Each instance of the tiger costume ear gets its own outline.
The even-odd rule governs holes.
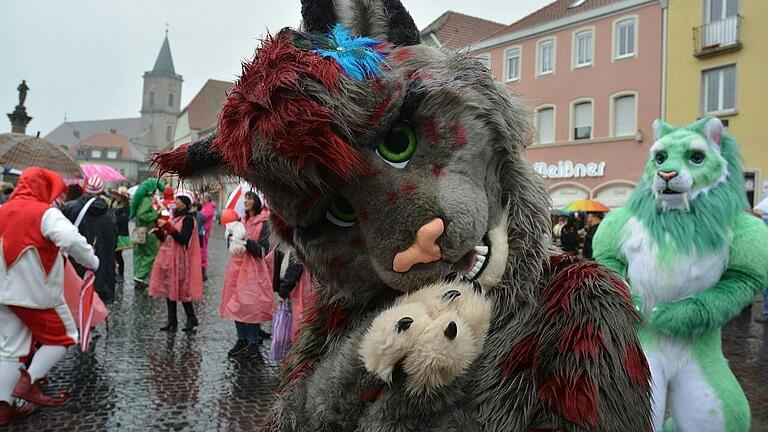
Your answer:
[[[399,0],[302,0],[302,14],[304,29],[311,32],[326,33],[337,23],[341,23],[355,34],[359,36],[365,36],[388,42],[398,46],[416,45],[420,43],[420,33],[411,16]]]
[[[659,119],[656,119],[653,124],[654,138],[654,142],[657,141],[669,133],[675,130],[675,127]]]

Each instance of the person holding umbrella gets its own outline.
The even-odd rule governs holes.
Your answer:
[[[4,337],[0,337],[0,425],[8,424],[18,417],[30,414],[37,405],[53,406],[63,404],[68,397],[64,392],[59,398],[42,393],[46,374],[65,355],[67,348],[77,342],[78,334],[74,319],[64,299],[64,265],[63,252],[88,269],[96,270],[100,265],[93,248],[72,223],[57,209],[50,204],[66,192],[66,186],[60,175],[45,169],[32,167],[23,171],[14,192],[0,210],[0,241],[2,245],[0,265],[0,328]],[[14,397],[24,399],[32,403],[19,408],[13,404]],[[23,368],[23,361],[34,354],[27,370]],[[33,341],[42,345],[32,353]]]

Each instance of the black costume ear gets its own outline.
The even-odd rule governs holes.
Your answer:
[[[404,8],[399,0],[301,0],[304,26],[306,31],[325,33],[337,23],[341,23],[354,33],[361,36],[367,36],[387,41],[397,46],[410,45],[416,45],[420,43],[420,33],[408,11]]]

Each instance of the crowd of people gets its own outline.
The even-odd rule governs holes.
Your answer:
[[[95,293],[108,308],[115,299],[115,289],[127,278],[124,251],[132,250],[134,287],[140,292],[165,301],[168,318],[159,331],[174,332],[178,330],[177,303],[181,302],[186,318],[183,332],[193,332],[200,323],[193,304],[203,298],[208,274],[208,246],[218,206],[206,192],[199,195],[185,188],[174,189],[153,177],[142,182],[131,196],[126,187],[114,188],[107,194],[102,180],[95,176],[80,184],[66,185],[58,174],[41,168],[29,168],[21,174],[15,188],[4,187],[0,196],[0,237],[3,258],[0,262],[0,401],[0,426],[31,413],[41,406],[59,405],[67,400],[66,393],[58,397],[47,396],[42,389],[48,371],[63,358],[68,347],[77,343],[79,337],[72,308],[65,300],[65,267],[71,265],[81,278],[93,270]],[[255,190],[244,193],[244,215],[226,208],[219,222],[225,226],[226,241],[231,256],[224,275],[219,313],[221,317],[234,322],[234,345],[227,356],[252,359],[261,357],[260,345],[272,335],[261,326],[271,322],[279,301],[290,302],[293,312],[292,338],[296,335],[304,306],[312,292],[310,276],[289,251],[278,250],[270,247],[269,206]],[[26,400],[25,404],[15,405],[15,398]]]
[[[557,245],[565,252],[576,254],[581,254],[584,258],[593,259],[592,240],[604,216],[603,213],[597,212],[586,214],[586,219],[577,213],[566,216],[559,216],[552,229],[553,242]]]

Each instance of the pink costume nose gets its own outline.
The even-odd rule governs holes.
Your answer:
[[[663,171],[658,171],[657,175],[663,179],[663,180],[668,181],[672,179],[678,175],[679,174],[675,171],[671,171],[667,172]]]
[[[419,228],[417,232],[415,242],[407,249],[396,254],[393,261],[393,269],[395,272],[402,273],[409,271],[415,264],[424,263],[428,263],[440,260],[441,256],[441,249],[436,243],[437,239],[444,233],[444,223],[442,219],[436,218]]]

